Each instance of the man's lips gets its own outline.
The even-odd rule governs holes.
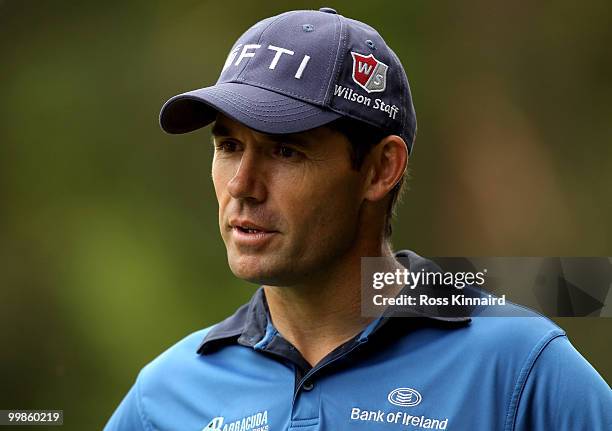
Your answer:
[[[244,219],[232,219],[229,223],[230,229],[239,231],[243,233],[251,234],[260,233],[274,233],[279,232],[273,229],[254,222],[250,220]]]
[[[249,220],[231,220],[229,226],[233,243],[244,251],[251,251],[262,248],[272,240],[279,232],[267,227]]]

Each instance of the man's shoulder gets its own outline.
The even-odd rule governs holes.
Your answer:
[[[435,322],[424,327],[422,331],[408,331],[404,339],[405,347],[401,352],[421,352],[423,361],[428,361],[432,358],[444,357],[443,364],[453,364],[462,370],[463,375],[488,375],[494,380],[501,378],[509,385],[518,380],[521,373],[528,371],[548,344],[559,337],[567,341],[565,331],[548,318],[516,305],[508,305],[505,315],[473,316],[470,322],[460,326],[455,324],[450,327],[446,324]]]
[[[188,371],[191,363],[197,362],[200,356],[197,351],[204,338],[217,325],[214,325],[198,330],[188,335],[167,349],[146,365],[140,372],[138,379],[143,383],[151,384],[162,383],[165,378],[170,375],[176,376]]]
[[[476,315],[472,317],[472,325],[485,334],[493,335],[502,333],[506,338],[519,337],[519,339],[526,337],[537,337],[552,332],[565,333],[556,323],[549,318],[527,307],[517,304],[512,303],[508,301],[503,307],[490,307],[488,312],[485,314]]]
[[[550,319],[534,311],[519,305],[510,303],[505,306],[504,315],[496,316],[474,316],[470,325],[470,334],[476,345],[480,345],[484,349],[492,348],[507,356],[518,356],[524,358],[531,355],[536,355],[553,339],[566,336],[566,332]]]
[[[219,367],[223,367],[222,362],[210,360],[210,351],[221,346],[230,347],[236,344],[238,338],[248,321],[247,317],[250,303],[242,305],[230,316],[223,320],[203,329],[198,330],[188,335],[170,347],[145,366],[139,374],[138,379],[139,385],[144,388],[157,389],[161,387],[176,386],[176,382],[191,382],[194,378],[214,374],[219,371]]]

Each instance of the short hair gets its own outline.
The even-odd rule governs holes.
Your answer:
[[[326,125],[331,129],[344,135],[350,143],[350,155],[352,168],[356,170],[360,170],[366,157],[379,142],[390,134],[381,129],[361,121],[356,120],[346,117],[342,117]],[[392,221],[395,214],[396,208],[403,192],[405,180],[407,175],[407,170],[402,176],[398,182],[389,193],[391,197],[386,213],[385,226],[385,238],[390,239],[392,232]]]

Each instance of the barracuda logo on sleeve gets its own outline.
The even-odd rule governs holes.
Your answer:
[[[265,411],[256,413],[231,422],[224,423],[225,418],[221,416],[213,418],[201,431],[269,431],[268,418],[268,413],[266,409]]]

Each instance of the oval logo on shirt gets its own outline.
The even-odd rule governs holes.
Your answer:
[[[397,388],[390,392],[388,396],[388,401],[393,404],[398,406],[409,407],[415,406],[421,403],[422,397],[420,393],[414,389],[410,388]]]

